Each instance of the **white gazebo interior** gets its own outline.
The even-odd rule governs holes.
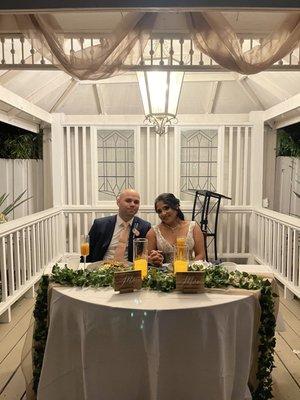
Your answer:
[[[299,218],[272,211],[276,198],[275,169],[277,129],[300,122],[300,54],[298,25],[298,45],[261,72],[250,74],[228,70],[197,48],[187,27],[184,10],[173,9],[156,10],[158,15],[143,52],[144,62],[127,62],[124,68],[102,79],[81,79],[58,65],[55,55],[49,56],[47,48],[35,48],[34,39],[28,38],[26,30],[17,29],[12,12],[2,12],[0,52],[0,120],[35,133],[43,131],[43,160],[23,162],[0,160],[0,192],[20,193],[25,188],[33,198],[14,211],[14,219],[0,226],[1,297],[0,310],[2,321],[10,321],[12,305],[25,294],[31,293],[46,268],[51,266],[65,254],[80,252],[80,235],[87,234],[95,218],[116,213],[116,197],[121,190],[131,186],[141,193],[140,216],[154,224],[158,221],[154,208],[154,200],[159,193],[172,192],[181,200],[181,207],[187,219],[191,219],[195,190],[208,190],[226,195],[232,200],[222,200],[218,230],[218,258],[242,264],[261,264],[269,266],[277,279],[283,284],[286,297],[300,296],[300,227]],[[155,132],[155,128],[145,122],[145,113],[136,71],[159,70],[181,70],[184,74],[177,112],[177,123],[172,123],[161,136]],[[66,51],[69,55],[94,45],[112,36],[128,13],[129,9],[49,11],[64,34]],[[239,39],[244,52],[257,46],[289,17],[299,15],[299,10],[267,10],[219,9]],[[299,199],[295,198],[295,210],[299,210]],[[213,248],[208,247],[211,258]]]

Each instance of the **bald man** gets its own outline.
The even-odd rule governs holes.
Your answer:
[[[89,233],[90,239],[90,254],[87,258],[88,263],[102,260],[117,259],[116,254],[120,255],[118,247],[120,242],[124,236],[124,223],[130,226],[126,228],[128,231],[128,239],[124,254],[124,260],[133,261],[133,240],[135,237],[144,238],[151,227],[150,223],[140,218],[135,216],[139,209],[140,201],[140,196],[138,192],[132,189],[125,189],[117,198],[117,203],[119,210],[117,215],[96,219],[93,224]]]

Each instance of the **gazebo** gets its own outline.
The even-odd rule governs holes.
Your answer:
[[[300,297],[300,219],[273,211],[275,180],[276,130],[300,121],[300,11],[298,2],[281,2],[279,9],[265,1],[257,7],[254,2],[246,7],[230,2],[230,6],[217,2],[187,1],[183,2],[149,1],[145,7],[134,1],[127,1],[121,6],[112,0],[101,2],[72,1],[71,11],[68,4],[48,2],[37,10],[28,0],[21,10],[16,1],[0,8],[0,120],[36,133],[43,132],[43,161],[22,164],[0,160],[1,169],[0,180],[3,191],[20,191],[26,188],[33,199],[15,214],[15,219],[0,225],[0,272],[1,282],[0,319],[9,323],[13,304],[24,295],[34,295],[34,286],[40,279],[45,269],[61,259],[64,254],[80,252],[80,235],[88,233],[93,219],[116,213],[115,197],[123,188],[136,188],[141,194],[140,216],[154,224],[157,220],[153,203],[156,196],[163,192],[171,192],[181,199],[181,206],[187,218],[191,219],[195,190],[210,190],[231,198],[222,200],[217,238],[219,258],[245,264],[266,264],[283,285],[285,298]],[[145,77],[144,92],[149,95],[158,78],[157,73],[164,73],[169,85],[172,79],[178,84],[169,99],[163,99],[163,111],[156,111],[153,100],[146,107],[141,80]],[[176,92],[180,98],[171,112],[167,107],[175,98]],[[269,208],[264,207],[268,198]]]

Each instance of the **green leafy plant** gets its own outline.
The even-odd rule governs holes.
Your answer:
[[[3,209],[0,213],[0,223],[6,222],[7,220],[7,215],[11,212],[17,207],[23,203],[27,201],[32,198],[32,196],[25,199],[21,200],[22,198],[25,194],[27,190],[24,190],[13,202]],[[4,203],[5,201],[8,197],[10,195],[5,193],[0,196],[0,208]]]
[[[298,132],[290,131],[286,131],[283,129],[279,130],[277,136],[277,147],[276,152],[277,156],[282,156],[295,157],[299,158],[300,156],[300,125],[298,129]]]
[[[4,123],[0,123],[0,158],[11,159],[42,159],[43,141],[43,136],[42,132],[36,133],[30,132],[23,129],[12,126]]]
[[[33,338],[33,363],[34,367],[33,374],[33,388],[36,393],[38,384],[44,356],[44,352],[47,338],[48,330],[47,317],[48,319],[48,296],[49,276],[43,275],[40,281],[33,315],[35,319],[35,326]]]
[[[274,366],[275,332],[276,321],[274,315],[274,297],[277,297],[272,291],[271,283],[266,279],[243,272],[235,271],[229,273],[223,266],[203,265],[197,265],[195,264],[189,267],[191,271],[205,270],[205,286],[209,288],[222,288],[231,287],[240,288],[248,290],[260,290],[260,300],[261,314],[259,330],[260,342],[259,348],[257,377],[258,383],[257,388],[252,390],[252,396],[253,400],[267,400],[272,398],[272,380],[271,373]],[[40,288],[36,303],[34,314],[36,321],[34,337],[34,355],[33,359],[34,369],[34,389],[37,390],[38,383],[45,349],[46,338],[48,329],[47,324],[48,297],[47,295],[49,282],[53,282],[68,286],[78,286],[82,287],[86,286],[99,287],[111,286],[113,282],[113,275],[116,270],[114,266],[100,270],[92,271],[80,270],[74,271],[66,267],[61,268],[56,264],[53,268],[51,277],[44,276],[40,282]],[[143,287],[164,292],[172,292],[176,287],[176,282],[174,273],[164,273],[153,268],[143,281]],[[132,269],[124,266],[123,270]]]

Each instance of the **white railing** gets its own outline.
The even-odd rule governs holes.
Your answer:
[[[189,34],[183,34],[166,33],[162,34],[156,34],[146,43],[141,60],[135,65],[128,69],[140,69],[144,66],[153,66],[158,65],[162,68],[170,67],[173,69],[177,67],[195,70],[199,70],[209,67],[213,70],[213,67],[221,68],[216,62],[199,50]],[[40,69],[54,69],[57,65],[52,53],[46,59],[44,55],[48,53],[48,48],[44,48],[43,43],[39,52],[35,50],[33,40],[27,40],[23,34],[18,32],[12,33],[7,33],[0,34],[0,52],[1,58],[0,69],[5,69],[12,66],[25,69],[37,67]],[[70,55],[76,51],[82,50],[94,46],[104,45],[109,35],[101,33],[78,33],[64,34],[65,39],[64,46],[67,54]],[[278,69],[291,68],[298,69],[299,52],[299,48],[296,48],[285,57],[274,64],[270,69]],[[259,34],[253,34],[249,35],[240,35],[240,42],[243,52],[245,52],[260,44],[263,37]]]
[[[254,209],[252,216],[253,221],[251,232],[253,246],[252,250],[255,260],[261,264],[266,264],[270,266],[274,272],[276,277],[285,285],[285,287],[295,294],[300,298],[300,219],[265,209]]]
[[[252,207],[242,206],[226,206],[221,210],[218,227],[218,253],[221,258],[238,258],[242,259],[250,257],[249,250],[249,233],[250,219],[252,211]],[[87,234],[95,218],[100,218],[109,215],[114,215],[117,211],[117,207],[110,204],[106,206],[102,206],[100,211],[98,207],[76,206],[64,206],[64,230],[66,233],[66,246],[65,251],[69,253],[79,252],[80,246],[80,235]],[[154,205],[144,205],[140,207],[139,216],[144,219],[154,224],[158,223],[158,218],[154,210]],[[181,208],[188,220],[191,218],[192,203],[185,202]],[[209,248],[209,254],[213,255],[213,249],[211,245]],[[210,243],[210,238],[207,242]]]
[[[42,274],[45,267],[57,259],[62,253],[62,244],[65,238],[62,232],[61,226],[62,222],[62,212],[60,208],[54,208],[25,217],[0,225],[0,278],[1,284],[0,315],[5,314],[1,320],[10,320],[10,307],[18,298],[27,292],[33,293],[34,285],[39,279]]]
[[[65,206],[61,208],[54,208],[0,225],[0,278],[1,282],[0,313],[1,321],[10,321],[10,307],[24,294],[34,295],[34,285],[40,278],[44,270],[58,260],[67,252],[79,252],[80,246],[80,235],[88,233],[94,219],[116,213],[117,207],[111,203],[100,207],[78,206]],[[291,217],[265,209],[254,209],[248,206],[226,206],[221,209],[218,231],[218,253],[220,258],[227,259],[245,259],[251,263],[255,261],[262,264],[268,264],[272,269],[276,277],[284,284],[286,289],[300,297],[300,226],[299,219]],[[143,205],[140,209],[140,216],[154,224],[159,222],[152,205]],[[192,204],[185,203],[182,207],[187,219],[191,219]]]

